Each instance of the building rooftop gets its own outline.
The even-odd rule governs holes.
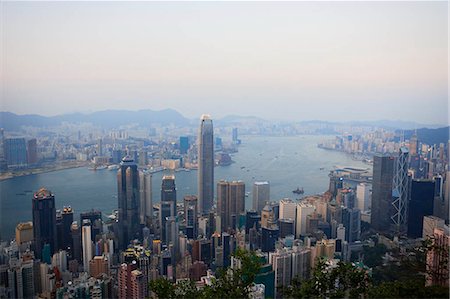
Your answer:
[[[53,194],[48,190],[44,188],[40,188],[34,195],[34,198],[37,199],[45,199],[53,196]]]

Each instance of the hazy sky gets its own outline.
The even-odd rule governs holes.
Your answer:
[[[189,117],[198,117],[203,113],[210,113],[215,119],[228,114],[252,115],[273,119],[369,120],[384,119],[413,120],[424,123],[448,123],[448,3],[437,2],[174,2],[1,2],[1,111],[52,115],[79,111],[84,112],[108,109],[155,109],[174,108]]]

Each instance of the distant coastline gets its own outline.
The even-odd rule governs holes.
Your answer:
[[[0,181],[4,181],[18,177],[28,176],[38,174],[51,172],[68,169],[75,168],[84,167],[88,166],[88,162],[84,162],[76,161],[78,162],[69,161],[65,161],[59,164],[47,165],[42,167],[36,168],[31,168],[12,171],[9,171],[5,173],[0,174]]]

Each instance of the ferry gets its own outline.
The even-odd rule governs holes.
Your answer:
[[[108,165],[108,170],[110,170],[110,171],[119,169],[121,167],[118,165],[110,165],[109,167]]]
[[[304,190],[302,186],[301,190],[298,186],[297,189],[292,191],[294,194],[304,194]]]

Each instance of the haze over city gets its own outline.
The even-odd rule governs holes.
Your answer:
[[[109,109],[157,109],[173,108],[194,119],[206,112],[217,118],[230,114],[252,115],[270,119],[306,120],[316,119],[337,121],[354,120],[412,120],[427,124],[448,124],[448,2],[287,2],[283,3],[193,2],[95,2],[2,2],[1,32],[3,65],[1,110],[22,114],[54,115],[73,112],[87,112]]]

